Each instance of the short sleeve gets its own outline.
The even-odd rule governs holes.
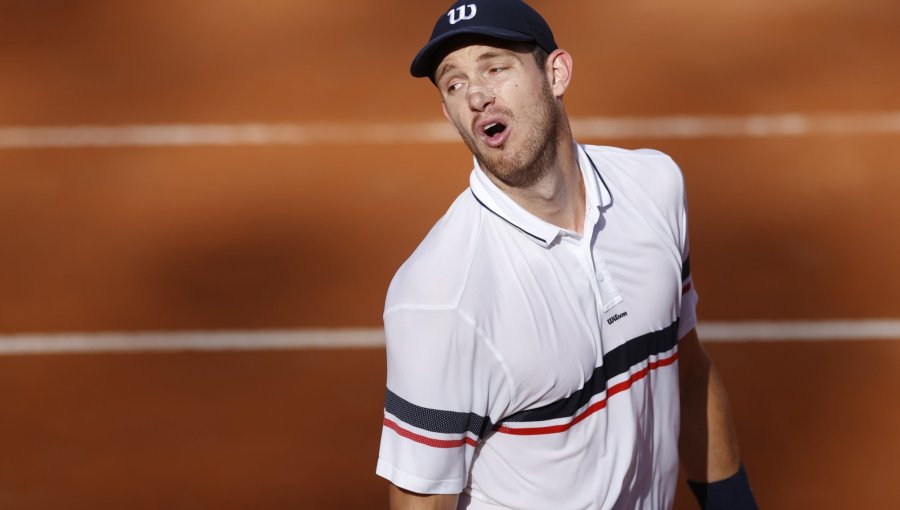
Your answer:
[[[680,248],[682,264],[681,276],[682,286],[679,316],[678,339],[682,338],[691,330],[695,328],[697,323],[696,308],[698,297],[692,278],[688,227],[686,193],[683,192],[680,208]]]
[[[422,494],[459,494],[465,488],[476,448],[508,408],[510,391],[505,373],[486,340],[480,336],[472,322],[453,309],[400,309],[386,313],[384,318],[387,343],[387,384],[381,440],[376,473],[402,488]]]

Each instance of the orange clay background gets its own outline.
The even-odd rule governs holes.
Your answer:
[[[255,146],[37,149],[0,149],[0,333],[379,327],[384,293],[393,273],[466,183],[472,160],[462,143],[359,144],[350,136],[344,141],[298,146]],[[383,349],[0,356],[0,509],[386,508],[385,482],[374,475],[384,387]],[[20,1],[0,2],[0,127],[182,123],[366,123],[440,120],[439,100],[429,82],[408,77],[408,63],[449,1],[174,0]],[[900,136],[883,134],[604,140],[579,138],[580,142],[656,148],[671,154],[685,171],[690,199],[693,271],[700,296],[701,321],[900,318]],[[900,4],[894,0],[628,1],[534,0],[575,62],[575,81],[565,100],[571,117],[899,111],[900,105]],[[742,449],[761,507],[768,509],[894,508],[900,496],[900,342],[862,341],[709,343],[730,392]],[[686,490],[680,491],[676,508],[695,508]]]

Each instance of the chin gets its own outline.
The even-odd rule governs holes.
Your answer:
[[[535,181],[533,169],[528,166],[523,166],[516,161],[487,161],[482,163],[482,168],[489,173],[508,186],[516,188],[527,187]]]

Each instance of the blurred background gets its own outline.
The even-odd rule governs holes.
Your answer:
[[[386,508],[386,482],[374,476],[384,388],[383,338],[380,331],[383,296],[393,273],[467,183],[472,158],[445,124],[431,83],[408,76],[408,64],[450,1],[351,0],[342,4],[304,0],[0,1],[0,396],[0,509],[190,508]],[[579,142],[664,150],[680,164],[688,182],[694,279],[700,294],[700,333],[729,387],[744,457],[761,506],[770,509],[893,508],[900,496],[896,461],[900,456],[900,374],[900,204],[900,4],[894,0],[566,1],[533,0],[575,60],[575,80],[565,101]],[[677,509],[696,508],[686,490],[680,491]]]

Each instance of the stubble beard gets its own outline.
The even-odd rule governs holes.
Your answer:
[[[541,180],[552,168],[557,158],[559,137],[563,119],[561,108],[546,81],[535,103],[531,122],[526,126],[518,125],[517,129],[525,129],[520,150],[508,151],[495,156],[477,146],[472,135],[463,135],[464,141],[483,169],[509,187],[522,189],[530,187]],[[512,112],[504,108],[493,110],[512,119]]]

